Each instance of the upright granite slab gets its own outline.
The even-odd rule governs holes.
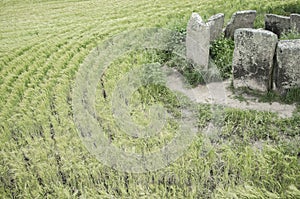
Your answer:
[[[247,29],[240,29],[236,30],[234,37],[235,42],[235,46],[233,60],[233,81],[234,87],[245,87],[262,91],[271,90],[272,86],[273,60],[275,53],[276,45],[278,41],[277,35],[269,31],[263,30],[251,29],[245,28]]]
[[[300,39],[295,39],[297,40],[285,40],[279,41],[277,48],[276,54],[277,54],[275,71],[274,80],[275,78],[276,89],[282,93],[283,93],[288,89],[293,87],[297,87],[300,88]]]
[[[244,11],[239,11],[233,14],[232,18],[231,19],[228,23],[225,29],[225,37],[234,39],[234,33],[236,29],[243,28],[253,28],[255,19],[256,17],[256,11],[254,10],[246,10]]]
[[[271,31],[276,34],[277,34],[279,38],[282,34],[283,33],[290,30],[291,26],[291,24],[290,17],[283,16],[274,14],[267,14],[265,17],[265,29]]]
[[[191,60],[198,67],[196,68],[200,70],[204,69],[208,69],[209,55],[210,33],[210,26],[205,23],[202,19],[200,15],[196,13],[192,13],[192,15],[188,23],[187,27],[186,46],[186,50],[187,58]]]
[[[223,13],[219,13],[219,14],[214,15],[209,18],[207,23],[210,27],[210,41],[213,41],[217,39],[221,35],[223,31],[224,21],[224,17],[225,17]]]
[[[291,24],[291,28],[296,31],[300,33],[300,14],[291,14],[290,16]]]

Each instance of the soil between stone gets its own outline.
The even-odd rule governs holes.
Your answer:
[[[205,85],[199,85],[194,88],[189,88],[187,84],[184,81],[184,77],[176,70],[172,68],[164,67],[163,66],[163,70],[167,72],[167,87],[173,91],[177,91],[185,95],[192,101],[197,103],[212,104],[219,104],[228,107],[246,110],[250,110],[265,111],[275,113],[279,116],[283,118],[291,117],[296,107],[294,104],[283,104],[276,102],[269,103],[259,102],[252,97],[250,97],[245,101],[241,101],[235,98],[237,96],[230,90],[230,80],[226,80],[222,82],[217,82],[209,83]]]

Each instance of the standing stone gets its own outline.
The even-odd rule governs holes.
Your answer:
[[[277,35],[269,31],[245,28],[236,30],[234,37],[235,42],[235,46],[233,60],[233,82],[235,87],[245,87],[262,91],[266,91],[271,89],[272,87],[273,60],[275,53],[276,46],[278,39]]]
[[[282,94],[286,90],[293,87],[297,87],[300,88],[300,39],[295,39],[297,40],[285,40],[279,41],[276,54],[277,54],[276,62],[275,73],[274,77],[277,90],[281,92]]]
[[[187,28],[186,44],[187,54],[187,58],[189,59],[196,64],[198,68],[196,69],[208,69],[209,53],[210,30],[210,28],[202,19],[200,15],[196,13],[192,13],[192,15],[188,23]]]
[[[290,16],[291,24],[291,28],[299,33],[300,33],[300,14],[291,14]]]
[[[222,34],[224,22],[224,15],[223,13],[219,13],[219,14],[214,15],[209,18],[207,23],[210,27],[210,41],[214,41],[216,39]]]
[[[234,39],[234,33],[236,29],[243,28],[253,28],[255,19],[256,17],[256,11],[254,10],[248,10],[244,11],[239,11],[233,14],[233,15],[231,19],[227,25],[225,29],[225,37]]]
[[[281,36],[283,32],[289,31],[291,26],[290,17],[288,17],[272,14],[267,14],[265,17],[265,29],[271,31],[276,34],[277,34],[279,38]]]

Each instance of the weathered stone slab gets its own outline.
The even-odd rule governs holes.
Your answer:
[[[221,35],[223,31],[224,19],[224,15],[223,13],[219,13],[219,14],[214,15],[209,18],[207,23],[210,27],[210,41],[214,41],[216,39]]]
[[[187,28],[186,44],[187,54],[187,58],[191,60],[193,62],[200,68],[197,69],[208,69],[209,55],[209,50],[210,32],[210,28],[202,19],[200,15],[196,13],[192,13],[192,15],[188,23]]]
[[[255,19],[256,17],[256,11],[254,10],[247,10],[243,11],[239,11],[233,14],[225,29],[225,37],[234,39],[234,33],[236,29],[243,28],[253,28]]]
[[[272,14],[267,14],[265,17],[265,29],[271,31],[276,34],[280,37],[281,36],[283,32],[289,31],[291,27],[290,17],[283,16]]]
[[[298,31],[300,34],[300,14],[291,14],[290,16],[291,24],[291,28],[294,30]]]
[[[247,29],[240,29],[236,30],[234,37],[235,42],[235,46],[233,60],[233,79],[234,87],[245,87],[262,91],[266,91],[272,89],[272,82],[273,60],[275,53],[276,45],[278,41],[277,35],[269,31],[263,30],[251,29],[245,28]]]
[[[283,92],[287,89],[294,87],[296,87],[300,88],[300,39],[295,39],[297,40],[285,40],[279,41],[277,48],[276,54],[277,54],[276,60],[276,64],[274,76],[276,88],[278,91]]]

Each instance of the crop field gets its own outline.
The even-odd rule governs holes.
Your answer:
[[[300,0],[184,0],[178,1],[164,0],[11,0],[1,0],[0,5],[0,198],[279,198],[300,198],[300,91],[290,91],[283,100],[271,93],[261,99],[270,102],[294,103],[297,107],[292,117],[282,118],[274,113],[226,108],[218,115],[218,107],[214,105],[197,104],[162,85],[152,84],[144,84],[134,91],[129,99],[130,110],[124,109],[127,115],[120,115],[119,124],[114,115],[121,100],[116,101],[117,91],[121,96],[123,86],[129,84],[132,79],[128,74],[139,74],[131,71],[146,70],[150,75],[141,79],[157,82],[162,75],[157,64],[180,68],[180,61],[172,56],[163,49],[136,49],[123,53],[122,48],[126,48],[126,40],[120,45],[123,33],[147,28],[163,29],[178,33],[165,40],[177,43],[185,33],[187,23],[192,12],[197,12],[205,19],[216,13],[225,13],[225,22],[229,21],[231,14],[239,10],[255,9],[258,13],[256,27],[262,27],[264,13],[272,13],[286,15],[290,13],[300,13]],[[175,158],[169,153],[167,159],[154,159],[151,163],[161,164],[159,169],[150,164],[143,166],[144,170],[127,169],[121,165],[127,161],[122,157],[114,159],[119,165],[114,165],[110,162],[101,161],[99,154],[103,153],[109,159],[116,154],[103,151],[92,153],[101,143],[92,143],[90,147],[86,145],[86,138],[93,126],[82,127],[90,123],[92,119],[103,131],[103,135],[111,144],[127,153],[141,154],[145,157],[153,152],[157,152],[173,139],[181,126],[178,120],[184,123],[192,123],[197,130],[196,134],[181,155]],[[137,137],[127,132],[132,130],[132,125],[126,123],[128,118],[139,126],[145,126],[152,124],[149,116],[154,109],[160,114],[157,107],[164,107],[172,117],[166,116],[164,125],[159,132],[150,138]],[[220,66],[231,61],[230,41],[221,43],[225,48],[214,47],[213,51],[218,54],[215,61]],[[91,54],[97,50],[99,56],[108,59],[113,58],[103,72],[94,72],[90,66],[100,64],[100,59],[94,64]],[[78,117],[76,103],[82,103],[91,114],[95,115],[91,119]],[[197,82],[197,75],[180,69],[194,86]],[[160,115],[151,114],[157,121],[153,127],[161,122]],[[219,68],[223,77],[229,78],[225,68]],[[81,91],[87,95],[78,101],[77,92]],[[85,86],[94,88],[94,95],[85,90]],[[115,46],[117,50],[111,51],[105,45]],[[184,113],[193,115],[192,119],[183,117]],[[207,131],[211,123],[218,128]],[[89,80],[80,85],[82,76]],[[94,84],[90,77],[98,78]],[[140,38],[132,36],[132,40]]]

